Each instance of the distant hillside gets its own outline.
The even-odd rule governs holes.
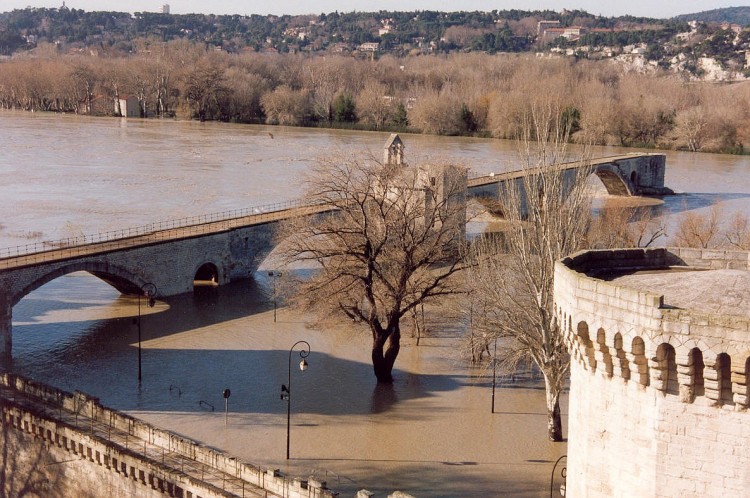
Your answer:
[[[679,15],[673,19],[685,22],[695,20],[703,22],[716,22],[720,23],[727,22],[744,26],[750,25],[750,6],[743,6],[739,7],[734,7],[715,9],[692,14]]]

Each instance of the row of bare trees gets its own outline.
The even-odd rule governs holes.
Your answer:
[[[744,213],[736,212],[728,217],[719,206],[713,206],[706,212],[689,211],[683,214],[679,219],[673,243],[678,246],[708,249],[745,250],[750,250],[750,220]]]
[[[556,93],[573,139],[586,143],[634,145],[702,151],[740,151],[750,136],[750,84],[721,85],[686,82],[675,76],[626,73],[611,63],[560,58],[537,58],[526,55],[490,55],[477,53],[399,58],[385,56],[373,61],[344,56],[318,56],[214,52],[181,40],[164,44],[141,39],[131,57],[103,57],[90,54],[59,54],[52,46],[39,47],[32,57],[21,57],[3,62],[0,74],[0,107],[109,115],[117,113],[114,100],[125,95],[137,97],[143,116],[175,116],[187,118],[296,125],[330,125],[337,121],[369,129],[405,128],[436,134],[478,134],[515,140],[522,132],[522,114],[537,95]],[[340,102],[351,108],[337,113]]]

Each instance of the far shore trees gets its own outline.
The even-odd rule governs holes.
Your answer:
[[[136,97],[143,117],[170,117],[287,125],[346,126],[361,129],[409,131],[443,135],[468,134],[504,139],[516,138],[521,113],[528,100],[552,87],[556,89],[572,125],[569,139],[574,142],[716,152],[742,153],[750,139],[750,84],[743,82],[720,85],[704,82],[687,82],[669,73],[633,74],[604,61],[538,58],[527,55],[469,53],[407,57],[384,55],[374,60],[331,54],[324,56],[298,54],[238,53],[217,52],[186,40],[160,41],[139,38],[133,42],[134,51],[124,58],[107,54],[65,53],[52,47],[37,47],[33,54],[2,61],[0,76],[0,108],[106,115],[117,115],[116,97]]]
[[[298,283],[295,296],[299,305],[321,317],[360,321],[368,325],[372,337],[372,360],[375,377],[380,384],[393,382],[392,370],[401,346],[401,320],[424,302],[460,292],[450,278],[462,268],[459,256],[464,243],[465,207],[465,182],[455,181],[452,175],[438,188],[432,189],[428,167],[382,164],[364,157],[341,157],[321,162],[308,184],[308,201],[330,206],[333,211],[319,216],[312,224],[309,219],[291,222],[282,233],[285,248],[282,256],[287,263],[312,263],[318,268],[311,277]],[[461,179],[466,173],[449,166]]]

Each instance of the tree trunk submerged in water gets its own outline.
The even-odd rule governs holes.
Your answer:
[[[551,441],[559,442],[563,441],[561,417],[560,406],[559,401],[560,391],[545,375],[545,385],[547,412],[548,424],[548,436]]]
[[[385,330],[379,335],[373,335],[372,360],[375,375],[378,383],[393,383],[392,370],[400,349],[400,331],[397,326],[395,330]]]

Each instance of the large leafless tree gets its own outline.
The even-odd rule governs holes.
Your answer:
[[[513,372],[520,364],[535,365],[544,377],[548,418],[548,436],[553,441],[563,440],[559,400],[569,368],[569,359],[553,306],[553,281],[555,261],[578,250],[584,245],[591,216],[591,193],[586,178],[590,172],[586,167],[572,173],[565,171],[561,164],[571,159],[566,146],[569,130],[560,118],[559,107],[550,102],[533,104],[523,116],[522,129],[525,133],[519,141],[522,167],[526,173],[522,180],[505,186],[497,206],[504,216],[504,230],[493,237],[485,237],[474,244],[469,275],[471,307],[475,312],[474,325],[482,330],[485,341],[497,340],[497,356],[491,360]]]
[[[398,165],[382,165],[371,159],[350,157],[321,163],[308,185],[308,197],[310,201],[330,206],[332,211],[311,223],[309,219],[300,220],[284,229],[284,256],[287,263],[313,262],[319,269],[311,278],[300,282],[296,294],[298,301],[307,309],[326,317],[333,316],[366,323],[372,335],[372,362],[377,382],[392,383],[392,370],[401,346],[401,320],[424,301],[458,292],[449,279],[461,268],[459,257],[464,241],[465,211],[465,185],[455,178],[465,178],[463,170],[449,168],[455,175],[444,175],[445,183],[438,181],[435,188],[430,182],[430,168]]]

